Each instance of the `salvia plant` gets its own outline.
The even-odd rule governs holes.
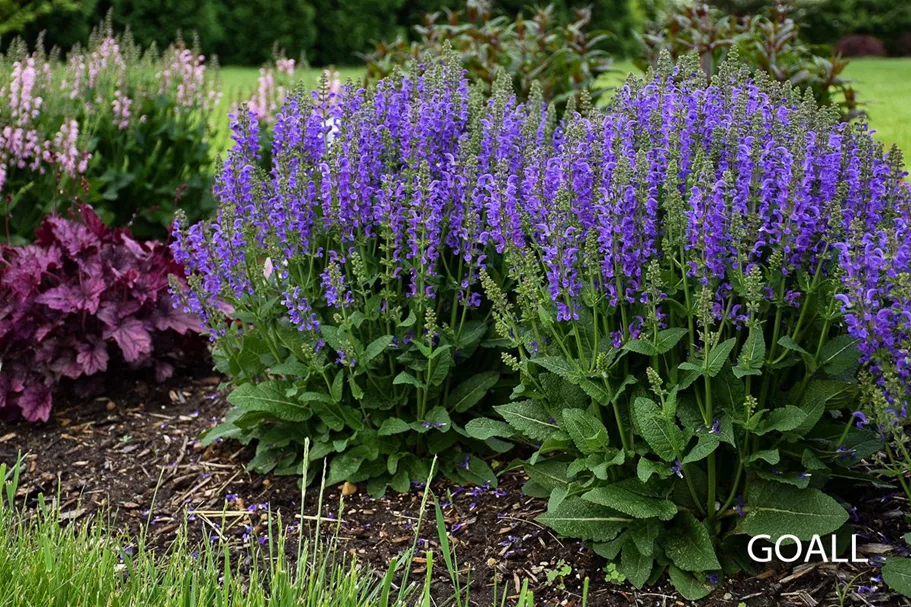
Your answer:
[[[368,481],[371,491],[406,489],[437,453],[443,470],[458,480],[495,482],[483,456],[522,442],[529,447],[527,494],[549,498],[541,521],[563,535],[585,539],[621,575],[639,587],[665,573],[687,599],[705,597],[725,575],[748,565],[743,549],[749,536],[833,534],[849,519],[844,503],[832,495],[839,483],[864,479],[848,468],[880,451],[885,435],[903,422],[909,393],[909,217],[911,202],[898,150],[885,153],[864,126],[842,123],[837,108],[817,106],[811,94],[730,60],[708,83],[695,55],[674,66],[667,54],[644,80],[631,77],[605,109],[571,102],[560,120],[537,88],[520,103],[503,73],[489,96],[468,82],[456,56],[449,54],[415,73],[382,80],[370,88],[293,94],[276,120],[270,171],[258,170],[257,121],[246,111],[236,121],[235,142],[218,180],[219,212],[214,222],[180,226],[173,251],[189,272],[182,303],[208,325],[219,367],[231,377],[233,410],[225,424],[210,434],[258,441],[256,467],[296,471],[305,436],[314,440],[313,458],[330,458],[330,481]]]
[[[57,50],[46,53],[40,40],[32,51],[18,39],[0,59],[0,196],[0,233],[7,242],[27,242],[45,214],[62,209],[75,196],[92,205],[106,222],[124,226],[130,221],[137,237],[165,237],[177,205],[196,218],[206,217],[213,206],[210,194],[212,158],[208,144],[212,129],[211,116],[221,93],[214,72],[197,50],[179,41],[162,53],[153,48],[142,51],[128,34],[115,36],[109,20],[95,30],[86,48],[73,48],[62,61]]]
[[[109,229],[89,206],[82,205],[71,220],[57,215],[48,216],[37,231],[35,243],[23,246],[0,246],[0,417],[7,419],[22,416],[29,421],[48,421],[55,392],[62,390],[88,393],[108,370],[152,367],[159,382],[170,376],[183,346],[202,328],[197,320],[172,306],[168,275],[183,271],[173,260],[167,246],[159,242],[136,242],[127,229]]]

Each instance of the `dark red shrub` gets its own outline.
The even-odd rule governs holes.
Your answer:
[[[121,364],[130,368],[153,367],[158,380],[165,380],[174,370],[170,361],[181,346],[182,336],[199,332],[197,321],[171,305],[168,274],[183,276],[183,269],[173,261],[167,245],[159,242],[137,242],[126,229],[108,229],[89,206],[81,206],[73,219],[49,215],[37,230],[35,243],[27,246],[0,246],[0,415],[9,419],[20,414],[30,421],[48,420],[54,391],[63,383],[82,381]]]
[[[836,54],[846,57],[882,57],[887,55],[886,49],[882,41],[872,36],[862,35],[857,34],[843,37],[836,44],[835,50]]]

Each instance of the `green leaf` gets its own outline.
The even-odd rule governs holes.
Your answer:
[[[611,396],[609,392],[594,382],[587,378],[581,377],[576,382],[579,387],[591,398],[597,403],[602,405],[606,405],[610,404]]]
[[[389,486],[395,491],[399,493],[407,493],[410,489],[410,477],[406,469],[401,469],[389,481]]]
[[[613,388],[613,396],[611,397],[610,404],[614,404],[619,399],[629,386],[636,384],[638,380],[631,374],[628,374],[617,386]]]
[[[289,356],[283,363],[271,366],[269,370],[272,375],[282,375],[294,378],[299,378],[305,376],[309,372],[309,368],[299,360],[293,356]]]
[[[377,432],[378,436],[388,436],[411,431],[411,427],[408,423],[398,418],[392,417],[384,420]]]
[[[722,408],[733,414],[737,414],[742,411],[745,398],[745,389],[744,382],[734,376],[730,368],[726,368],[717,376],[712,381],[712,388],[713,396],[717,395],[718,403]]]
[[[392,343],[394,337],[390,335],[383,335],[370,343],[366,349],[363,358],[363,363],[368,363],[385,351]]]
[[[493,371],[489,371],[473,375],[459,384],[450,394],[446,402],[446,407],[457,412],[464,412],[474,407],[497,382],[500,376],[498,372]]]
[[[631,525],[625,536],[636,545],[636,547],[640,553],[646,556],[654,556],[655,543],[663,529],[663,524],[655,519],[644,519],[637,521]]]
[[[567,470],[570,463],[551,459],[531,465],[526,465],[524,469],[530,480],[549,491],[559,488],[568,488],[570,483],[567,477]]]
[[[480,440],[486,440],[493,437],[510,438],[514,435],[514,431],[507,423],[500,421],[487,418],[476,418],[469,421],[465,426],[465,430],[470,437]]]
[[[504,405],[494,406],[495,410],[518,432],[532,439],[541,441],[547,439],[558,427],[542,404],[531,400],[526,400]]]
[[[671,564],[668,570],[670,580],[675,589],[686,599],[692,601],[698,601],[709,595],[715,588],[707,582],[698,580],[695,576]]]
[[[860,356],[860,352],[857,346],[860,340],[844,333],[826,342],[821,351],[818,364],[828,375],[835,375],[844,371],[856,365]]]
[[[681,512],[675,519],[675,525],[668,533],[664,542],[665,553],[677,567],[683,570],[700,572],[717,570],[721,569],[710,535],[704,525],[688,512]]]
[[[549,527],[564,536],[599,542],[606,542],[615,538],[632,520],[613,509],[604,507],[578,498],[566,498],[556,510],[547,512],[537,517],[537,521]]]
[[[472,349],[477,345],[488,331],[488,326],[485,322],[477,321],[467,321],[463,327],[457,343],[457,348],[461,350]]]
[[[345,341],[343,333],[339,328],[331,325],[324,324],[320,326],[320,330],[327,344],[334,350],[343,350],[345,347]]]
[[[679,327],[666,329],[659,332],[656,347],[658,354],[663,354],[671,350],[684,336],[688,334],[688,329]]]
[[[780,460],[780,454],[778,449],[769,449],[755,452],[748,457],[747,463],[751,463],[760,460],[762,460],[772,465],[777,465]]]
[[[588,402],[586,391],[571,382],[581,380],[579,372],[571,373],[571,379],[564,378],[554,373],[545,372],[538,375],[546,400],[546,405],[553,414],[565,408],[578,408],[585,407]]]
[[[594,543],[592,547],[593,551],[600,556],[609,561],[614,561],[619,554],[623,546],[626,542],[624,537],[620,537],[610,541]]]
[[[771,410],[760,422],[754,432],[758,435],[763,435],[773,431],[785,432],[793,430],[801,426],[806,418],[806,413],[798,407],[791,405]]]
[[[344,429],[346,424],[346,418],[342,413],[339,405],[335,403],[313,402],[311,406],[313,407],[314,414],[318,416],[321,421],[329,428],[336,431],[340,431]]]
[[[399,327],[406,328],[410,327],[414,325],[417,319],[414,310],[409,310],[409,313],[405,320],[399,322],[398,325]]]
[[[605,451],[609,445],[609,438],[606,429],[599,419],[581,409],[565,409],[562,413],[563,426],[580,452],[586,455]]]
[[[665,463],[655,462],[644,457],[639,459],[637,466],[637,478],[642,482],[647,482],[653,475],[657,475],[660,478],[667,478],[671,473],[669,466]]]
[[[911,597],[911,559],[894,557],[888,559],[882,568],[881,573],[884,582],[893,590],[907,597]]]
[[[614,484],[596,488],[584,494],[582,499],[604,506],[608,506],[635,518],[644,519],[657,517],[662,520],[670,520],[677,512],[676,506],[667,498],[671,490],[660,491],[654,482],[643,483],[637,479],[627,479]]]
[[[433,359],[430,380],[430,385],[437,386],[441,385],[446,379],[448,377],[452,364],[452,358],[450,354],[446,354],[446,355]]]
[[[552,511],[556,510],[568,495],[568,485],[566,486],[562,486],[556,487],[552,490],[548,499],[547,510]]]
[[[256,384],[252,383],[244,383],[233,390],[228,396],[227,401],[244,411],[258,411],[268,413],[279,419],[286,421],[303,421],[309,418],[312,414],[310,407],[304,405],[295,397],[290,398],[286,396],[290,383],[281,381],[267,381]]]
[[[395,385],[399,385],[404,384],[411,385],[415,387],[421,389],[425,386],[415,377],[406,371],[402,371],[394,378],[393,383]]]
[[[775,471],[770,471],[759,469],[754,471],[758,477],[767,481],[786,484],[803,489],[809,487],[810,478],[809,474],[782,473]]]
[[[630,340],[623,345],[622,349],[647,356],[654,356],[660,353],[658,349],[650,342],[643,340],[635,339],[637,340]]]
[[[465,482],[477,485],[483,485],[487,482],[490,487],[496,488],[498,484],[497,477],[487,462],[471,454],[468,458],[467,467],[464,467],[460,464],[454,468],[454,473]]]
[[[677,385],[679,390],[684,390],[694,383],[696,380],[704,375],[704,369],[700,364],[689,361],[678,364],[678,369],[687,372],[680,377]]]
[[[722,439],[716,434],[706,432],[699,435],[698,442],[688,454],[683,458],[682,463],[687,464],[699,461],[705,458],[717,449]]]
[[[851,387],[850,385],[835,381],[827,380],[813,380],[808,385],[798,406],[804,413],[804,420],[796,427],[788,432],[795,437],[803,437],[813,429],[823,416],[828,402]]]
[[[258,376],[265,370],[266,366],[264,359],[270,358],[270,351],[267,343],[262,338],[248,334],[243,337],[239,350],[231,358],[230,365],[231,375],[238,375],[242,373],[247,377],[252,378]]]
[[[722,368],[728,360],[731,352],[736,344],[736,338],[731,338],[723,342],[714,346],[710,351],[706,373],[711,377],[715,377],[720,372]]]
[[[762,328],[757,326],[750,329],[749,334],[742,347],[737,366],[733,368],[733,372],[736,377],[740,378],[746,375],[759,375],[763,366],[765,361],[766,349]]]
[[[630,583],[637,588],[641,589],[645,584],[651,574],[653,563],[653,557],[642,554],[637,547],[632,541],[626,541],[623,546],[621,554],[621,559],[618,571],[624,575]]]
[[[226,421],[204,431],[201,437],[201,442],[202,446],[206,447],[213,443],[218,439],[231,439],[242,440],[244,435],[244,430],[236,425],[235,423]]]
[[[410,454],[400,453],[397,452],[389,455],[387,462],[387,469],[388,473],[392,475],[396,474],[399,466],[399,462],[403,459],[410,456],[408,455]]]
[[[796,342],[793,338],[788,335],[784,335],[778,340],[778,344],[786,349],[800,353],[806,355],[810,354]]]
[[[335,456],[332,460],[326,480],[326,485],[329,486],[337,484],[350,479],[357,473],[365,459],[350,452]]]
[[[341,402],[343,394],[343,390],[344,372],[340,371],[334,376],[330,391],[332,399],[336,402]]]
[[[530,360],[543,368],[562,377],[567,378],[577,369],[565,359],[561,357],[551,356],[541,356]]]
[[[451,419],[445,408],[440,406],[436,406],[429,411],[425,413],[423,420],[419,420],[411,424],[412,428],[421,433],[432,430],[436,430],[442,432],[448,432],[451,428]]]
[[[848,514],[836,500],[816,489],[800,489],[789,485],[760,480],[751,483],[748,493],[749,512],[743,523],[743,529],[751,535],[769,535],[773,541],[786,534],[794,535],[802,540],[809,540],[814,535],[826,535],[835,531],[848,520]]]
[[[674,461],[677,456],[681,436],[680,431],[674,423],[663,418],[662,412],[656,403],[646,397],[638,397],[634,402],[634,412],[639,429],[642,436],[656,454],[665,461]]]
[[[826,470],[828,467],[810,448],[806,448],[802,454],[801,465],[808,470]]]

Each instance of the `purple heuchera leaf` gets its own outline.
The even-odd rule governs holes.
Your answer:
[[[104,339],[113,339],[120,347],[126,362],[133,362],[138,360],[144,355],[152,352],[152,338],[144,322],[131,317],[122,320],[117,326],[106,326],[103,333]]]
[[[82,370],[85,375],[92,375],[106,370],[109,358],[106,345],[103,341],[95,339],[92,343],[82,343],[77,346],[78,353],[76,359],[77,363],[81,366]]]
[[[34,300],[38,303],[46,305],[52,309],[68,313],[84,310],[92,314],[97,312],[100,301],[100,297],[105,290],[106,286],[103,280],[99,277],[88,277],[75,284],[63,284],[45,291]]]
[[[0,246],[0,359],[4,363],[0,375],[0,416],[8,418],[20,415],[31,421],[49,419],[53,393],[62,381],[78,380],[74,387],[78,393],[89,380],[97,382],[103,373],[118,363],[132,368],[152,367],[159,382],[173,373],[173,364],[155,357],[181,350],[179,336],[197,333],[200,326],[180,310],[173,310],[168,288],[169,273],[183,274],[183,268],[172,259],[169,247],[157,242],[136,242],[125,229],[109,230],[88,206],[81,206],[71,219],[50,215],[36,232],[35,244],[20,247]]]
[[[38,383],[33,383],[27,387],[18,400],[18,404],[22,411],[22,414],[25,419],[32,422],[39,421],[48,421],[51,408],[52,398],[50,390],[42,384]]]

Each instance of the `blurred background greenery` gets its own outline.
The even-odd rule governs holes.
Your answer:
[[[85,41],[94,26],[112,9],[115,27],[130,28],[137,42],[145,48],[153,42],[163,49],[180,33],[188,39],[197,33],[203,53],[218,56],[222,65],[257,65],[270,60],[273,43],[284,49],[288,57],[296,58],[303,53],[312,65],[358,65],[358,54],[371,50],[375,41],[416,36],[413,27],[421,23],[426,12],[463,8],[464,0],[209,0],[0,0],[0,31],[5,45],[16,33],[31,41],[45,30],[47,45],[66,49]],[[882,42],[887,53],[894,56],[911,54],[911,3],[907,0],[798,0],[797,7],[805,38],[811,42],[834,47],[841,39],[851,35],[871,36]],[[614,55],[633,56],[639,49],[633,33],[672,4],[672,0],[555,0],[554,7],[558,18],[566,20],[577,7],[592,6],[592,29],[608,29],[612,35],[605,48]],[[711,4],[739,15],[755,14],[770,6],[773,0],[711,0]],[[527,0],[489,0],[492,11],[513,16],[537,3]]]

